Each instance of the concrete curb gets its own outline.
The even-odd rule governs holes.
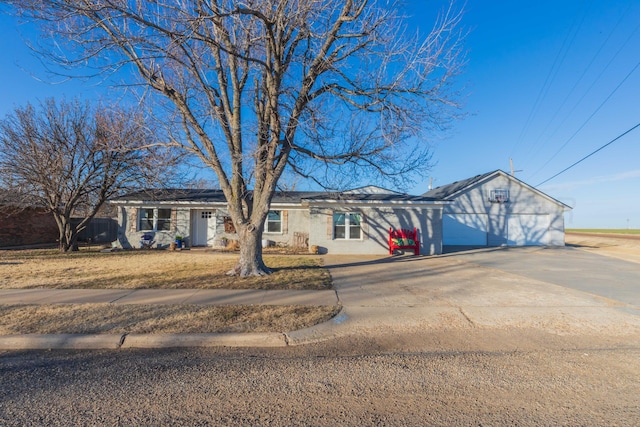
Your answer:
[[[132,334],[126,336],[123,343],[120,348],[160,348],[185,347],[282,347],[287,345],[285,335],[281,333],[231,333],[227,334],[215,333],[205,333],[199,334]]]
[[[10,335],[0,336],[0,350],[22,350],[55,349],[118,349],[121,345],[122,335],[110,334],[98,334],[94,335],[76,334],[26,334],[22,335]]]
[[[286,334],[287,345],[292,346],[298,346],[326,341],[336,338],[341,335],[341,326],[344,326],[350,320],[350,316],[344,306],[341,311],[333,318],[326,322],[307,328],[290,332]]]
[[[0,336],[0,350],[4,351],[19,350],[53,350],[70,349],[74,350],[83,349],[89,350],[108,349],[157,348],[190,347],[283,347],[288,345],[286,335],[282,333],[238,333],[220,334],[206,333],[196,334],[133,334],[129,335],[103,334],[32,334]]]

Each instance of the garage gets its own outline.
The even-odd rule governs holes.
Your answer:
[[[488,216],[481,214],[445,214],[443,217],[443,244],[449,246],[487,246],[488,221]]]
[[[572,208],[501,170],[497,170],[436,188],[422,195],[445,201],[443,212],[443,246],[470,246],[564,246],[564,213]]]
[[[549,226],[549,215],[533,215],[521,214],[519,215],[511,215],[507,216],[507,245],[512,246],[536,246],[547,245],[547,237]]]
[[[494,218],[490,222],[487,214],[444,214],[443,219],[443,244],[449,246],[499,246],[503,245],[514,246],[526,246],[547,245],[547,232],[549,228],[549,215],[543,214],[517,214]]]

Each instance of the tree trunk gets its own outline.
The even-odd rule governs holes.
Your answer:
[[[234,268],[227,273],[227,275],[244,277],[257,276],[263,276],[271,273],[271,270],[265,266],[262,257],[262,228],[251,225],[243,225],[237,230],[239,239],[240,249],[240,257]]]
[[[59,232],[59,240],[58,238],[59,246],[59,252],[68,252],[70,248],[68,243],[67,236],[67,230],[70,226],[68,222],[63,219],[65,218],[61,218],[58,222]]]
[[[66,218],[62,217],[58,222],[59,230],[59,251],[65,253],[71,251],[78,251],[79,249],[77,242],[78,233],[72,228],[70,220]]]

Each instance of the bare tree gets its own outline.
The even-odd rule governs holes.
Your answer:
[[[461,66],[459,15],[452,7],[442,12],[428,35],[411,34],[401,13],[401,4],[389,0],[118,0],[8,0],[24,16],[40,20],[55,34],[56,46],[40,46],[39,51],[63,67],[90,65],[124,79],[128,84],[140,84],[146,96],[173,110],[163,119],[180,125],[181,130],[174,143],[194,154],[215,171],[241,242],[240,259],[230,274],[259,275],[269,272],[262,260],[261,237],[270,202],[283,173],[289,170],[327,186],[340,171],[347,176],[385,177],[397,183],[429,166],[430,152],[422,137],[424,132],[446,126],[459,107],[450,82]],[[66,39],[71,45],[61,51],[59,44]]]
[[[0,122],[0,179],[11,200],[4,200],[15,206],[27,205],[44,207],[53,214],[59,229],[59,249],[63,252],[77,249],[78,233],[84,229],[109,197],[153,179],[164,164],[163,156],[153,149],[154,136],[139,113],[119,108],[91,107],[78,101],[57,103],[50,98],[37,109],[31,105],[17,109]],[[72,217],[81,218],[79,223],[71,222]]]

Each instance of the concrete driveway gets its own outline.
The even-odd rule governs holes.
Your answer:
[[[522,247],[520,248],[496,248],[484,250],[470,251],[464,253],[452,254],[456,259],[509,273],[566,287],[601,296],[630,306],[640,311],[640,264],[594,254],[570,247],[551,248],[537,247]]]
[[[331,322],[300,333],[292,332],[290,338],[292,342],[307,342],[320,339],[373,332],[395,334],[435,330],[471,330],[481,328],[529,328],[562,335],[591,333],[595,334],[620,335],[640,333],[640,306],[639,301],[640,265],[588,253],[575,249],[516,248],[510,249],[495,248],[431,257],[400,256],[393,257],[325,256],[325,264],[330,270],[339,299],[344,307],[343,313]]]

